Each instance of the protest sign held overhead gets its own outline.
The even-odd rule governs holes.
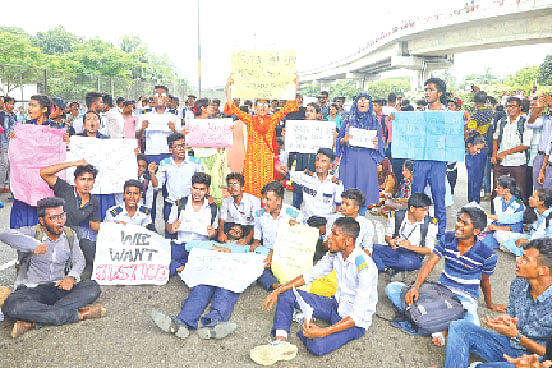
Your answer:
[[[234,52],[231,57],[231,71],[234,82],[232,89],[232,95],[239,98],[248,99],[264,98],[269,99],[294,100],[295,96],[296,60],[295,51],[242,51]]]
[[[311,153],[316,153],[319,148],[332,148],[334,143],[333,136],[335,129],[335,123],[331,121],[294,120],[286,120],[285,140],[286,150],[288,152]]]
[[[163,285],[169,280],[169,265],[171,257],[170,241],[140,226],[129,224],[120,224],[105,222],[101,225],[96,244],[96,252],[92,279],[96,280],[100,285],[139,285],[144,284]]]

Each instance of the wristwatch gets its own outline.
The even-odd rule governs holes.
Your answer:
[[[511,338],[511,340],[519,344],[521,344],[521,340],[523,336],[521,332],[516,336]]]

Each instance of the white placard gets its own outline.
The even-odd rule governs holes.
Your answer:
[[[287,152],[316,153],[319,148],[332,148],[334,141],[334,132],[336,127],[335,122],[331,121],[297,120],[287,120],[285,130],[285,147]]]
[[[107,222],[102,222],[96,241],[96,252],[92,279],[97,281],[101,285],[141,285],[146,284],[163,285],[169,280],[169,266],[171,258],[170,240],[165,239],[156,233],[149,231],[145,227],[129,224],[119,224]]]
[[[166,114],[149,113],[145,114],[139,115],[140,124],[139,125],[139,129],[143,125],[141,124],[144,120],[148,120],[148,126],[147,130],[154,131],[158,131],[171,132],[169,127],[169,123],[172,122],[175,124],[175,128],[179,128],[181,124],[180,119],[178,115],[170,114]]]
[[[136,179],[138,170],[135,152],[137,145],[136,139],[103,139],[84,137],[78,137],[72,136],[69,144],[70,150],[66,155],[67,161],[76,161],[83,159],[95,167],[98,171],[94,186],[91,192],[97,194],[122,193],[125,181],[129,179]],[[66,176],[69,183],[73,182],[75,167],[71,167],[66,170]]]
[[[190,119],[185,121],[185,127],[187,131],[186,138],[186,144],[190,147],[205,147],[218,148],[231,147],[233,144],[233,130],[234,123],[231,118],[225,118],[223,119]]]
[[[243,292],[247,287],[258,279],[264,270],[264,256],[259,254],[251,253],[224,253],[205,249],[195,248],[190,251],[187,264],[184,269],[180,274],[181,279],[190,287],[201,285],[208,285],[222,287],[237,293]]]
[[[283,284],[302,274],[313,266],[313,259],[319,235],[318,228],[311,227],[306,225],[289,225],[289,223],[281,222],[278,227],[276,239],[273,248],[273,252],[271,269],[275,277]]]
[[[376,148],[372,140],[377,136],[377,130],[370,130],[350,127],[349,130],[349,135],[351,135],[351,139],[349,141],[350,146],[360,147],[367,148],[371,148],[375,149]]]

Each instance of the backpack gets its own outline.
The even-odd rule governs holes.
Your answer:
[[[497,150],[500,150],[500,148],[502,140],[503,130],[507,123],[507,118],[505,114],[499,121],[498,129]],[[520,117],[517,122],[517,129],[520,136],[520,140],[522,146],[523,144],[523,137],[525,126],[525,119],[524,117]],[[529,160],[529,149],[525,149],[526,162],[530,161]]]
[[[22,252],[18,251],[18,258],[15,264],[17,275],[21,272],[27,270],[31,257],[32,253],[26,252]],[[73,248],[74,236],[74,231],[70,227],[64,226],[63,231],[68,241],[69,248],[71,253]],[[35,231],[34,239],[41,240],[43,236],[43,230],[41,225],[39,224],[32,227]],[[65,268],[65,273],[67,274],[72,266],[70,260],[67,260]]]
[[[404,219],[406,214],[406,210],[398,210],[394,211],[395,223],[394,233],[393,237],[399,237],[400,228]],[[432,222],[432,218],[429,216],[425,216],[423,224],[421,226],[421,232],[420,245],[423,246],[428,232],[429,223]]]
[[[177,219],[180,217],[181,211],[185,209],[188,199],[188,197],[184,197],[177,201],[178,210]],[[216,203],[209,203],[209,205],[211,212],[211,225],[213,225],[217,216],[218,207],[217,207]]]
[[[413,302],[410,306],[406,305],[405,298],[406,293],[410,290],[411,285],[405,285],[401,291],[401,304],[404,311],[404,318],[409,321],[418,333],[424,335],[428,335],[432,333],[447,330],[451,322],[463,318],[467,311],[463,306],[457,296],[452,293],[452,291],[445,286],[436,282],[424,282],[419,289],[419,296],[417,301]]]

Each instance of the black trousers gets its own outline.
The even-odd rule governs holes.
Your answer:
[[[2,310],[6,317],[15,320],[20,320],[34,322],[40,325],[61,325],[78,321],[78,309],[87,305],[95,301],[101,295],[101,289],[97,282],[92,280],[82,280],[75,284],[72,289],[68,291],[57,288],[54,283],[42,284],[35,287],[27,287],[22,285],[5,300]]]

